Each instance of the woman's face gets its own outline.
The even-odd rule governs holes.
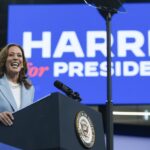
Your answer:
[[[11,75],[19,74],[20,71],[23,66],[23,57],[22,52],[19,47],[15,46],[13,46],[9,48],[8,51],[8,55],[6,61],[6,74]]]

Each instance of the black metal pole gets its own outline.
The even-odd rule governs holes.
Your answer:
[[[107,150],[113,150],[113,111],[112,94],[112,85],[111,68],[111,17],[112,17],[110,12],[108,10],[108,13],[106,15],[106,21],[107,37],[107,94],[106,111],[106,122],[107,120],[106,125],[106,142]]]

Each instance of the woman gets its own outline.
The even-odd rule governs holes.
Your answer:
[[[0,52],[0,122],[7,126],[11,126],[13,123],[14,118],[12,114],[12,113],[29,105],[32,103],[34,95],[34,88],[32,84],[28,81],[26,76],[27,70],[27,64],[24,53],[22,47],[16,44],[9,44],[4,47]]]

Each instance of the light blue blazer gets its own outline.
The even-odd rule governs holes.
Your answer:
[[[9,112],[13,112],[18,111],[18,109],[12,92],[9,86],[8,80],[7,80],[5,75],[1,78],[0,79],[0,112],[9,111]],[[22,84],[21,87],[21,104],[20,109],[21,109],[31,104],[32,104],[34,96],[34,88],[33,86],[28,89],[25,88],[24,84]]]

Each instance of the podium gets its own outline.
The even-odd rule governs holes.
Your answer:
[[[13,125],[9,127],[4,125],[0,123],[0,143],[2,143],[14,147],[25,150],[84,150],[88,149],[93,150],[105,150],[104,133],[103,128],[102,117],[100,113],[84,105],[79,103],[68,97],[67,97],[60,93],[56,92],[51,94],[51,95],[44,98],[23,109],[18,111],[13,114],[15,119]],[[88,129],[84,128],[87,126],[83,126],[83,127],[84,131],[93,137],[88,137],[82,135],[80,121],[89,121],[87,125],[88,125]]]

